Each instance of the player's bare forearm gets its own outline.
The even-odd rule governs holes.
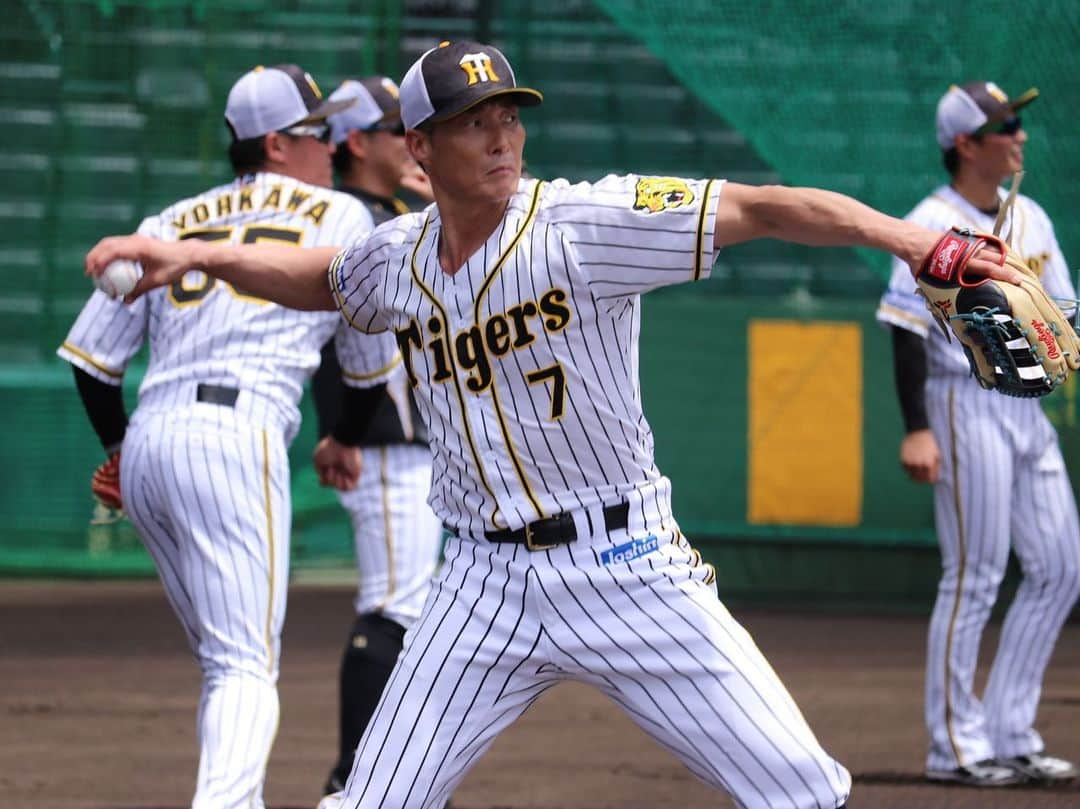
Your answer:
[[[197,268],[232,284],[245,292],[295,309],[310,310],[337,310],[336,304],[330,290],[327,274],[328,268],[340,249],[336,247],[298,248],[286,245],[262,244],[237,246],[202,242],[200,249],[203,253]]]
[[[758,238],[772,238],[814,246],[860,246],[886,251],[902,259],[915,271],[942,235],[910,222],[889,216],[845,195],[821,189],[777,186],[748,186],[730,182],[725,184],[717,207],[714,246],[718,248]],[[1014,283],[1019,283],[1019,274],[1000,265],[1000,253],[985,249],[969,266],[974,273]]]
[[[86,256],[87,275],[99,275],[110,262],[118,258],[138,260],[143,268],[143,274],[135,288],[125,299],[130,302],[151,289],[172,284],[190,270],[199,270],[227,282],[253,296],[265,298],[295,310],[336,310],[326,272],[339,249],[335,247],[301,248],[285,245],[258,244],[237,246],[191,239],[171,242],[135,235],[102,239]]]

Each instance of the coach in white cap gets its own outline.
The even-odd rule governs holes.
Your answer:
[[[519,110],[542,102],[539,91],[519,85],[507,59],[488,43],[456,42],[430,49],[409,69],[400,87],[408,149],[431,177],[436,206],[383,224],[362,244],[342,252],[163,244],[135,236],[103,241],[86,257],[91,274],[117,255],[139,258],[148,266],[138,291],[169,281],[190,264],[294,305],[338,309],[356,329],[395,332],[422,413],[428,425],[436,465],[430,503],[449,531],[444,564],[365,733],[344,793],[324,799],[325,808],[439,808],[497,735],[551,687],[572,679],[600,688],[663,747],[677,755],[695,775],[749,809],[839,809],[852,787],[849,773],[822,748],[769,663],[719,600],[714,572],[682,533],[672,511],[671,482],[657,469],[637,376],[642,294],[654,288],[708,278],[718,249],[764,236],[818,245],[859,245],[890,251],[917,267],[941,234],[881,214],[844,195],[813,189],[746,186],[721,180],[639,176],[609,177],[594,184],[521,178],[525,131]],[[976,258],[975,271],[1011,277],[991,260]]]

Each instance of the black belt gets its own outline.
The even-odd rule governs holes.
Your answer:
[[[197,385],[196,400],[200,402],[215,404],[228,407],[234,407],[240,391],[236,388],[201,383]]]
[[[532,522],[521,528],[486,532],[485,537],[489,542],[524,544],[530,551],[549,549],[561,544],[567,544],[576,541],[577,535],[572,513],[564,512],[557,515]],[[603,517],[606,530],[612,531],[628,527],[629,504],[624,502],[603,508]]]

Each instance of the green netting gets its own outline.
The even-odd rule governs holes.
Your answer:
[[[997,2],[939,8],[927,2],[893,4],[676,2],[433,0],[14,0],[6,4],[0,46],[0,411],[9,429],[0,451],[6,486],[0,488],[0,572],[147,575],[151,566],[127,524],[95,525],[86,480],[101,454],[74,392],[68,367],[53,354],[90,289],[79,270],[85,250],[102,235],[133,229],[143,215],[229,177],[222,112],[229,85],[255,63],[300,62],[328,89],[347,76],[377,70],[396,76],[422,51],[446,36],[495,41],[509,55],[521,80],[545,91],[545,105],[526,111],[528,168],[538,176],[589,179],[620,171],[722,176],[746,182],[811,183],[852,193],[900,215],[942,177],[932,131],[933,105],[947,82],[986,74],[1014,92],[1037,83],[1045,95],[1030,112],[1029,174],[1024,186],[1055,216],[1067,255],[1080,255],[1080,233],[1067,215],[1078,194],[1076,131],[1066,124],[1080,81],[1073,69],[1079,4],[1050,3],[1030,10]],[[641,367],[647,405],[665,471],[673,477],[680,520],[695,535],[931,546],[929,491],[901,481],[894,456],[900,423],[882,355],[888,348],[870,318],[882,278],[849,250],[814,250],[766,241],[724,251],[707,289],[647,299]],[[863,525],[845,532],[795,526],[765,529],[745,524],[745,389],[745,321],[754,316],[857,320],[866,330],[867,376],[867,493]],[[309,467],[313,423],[309,417],[292,450],[296,562],[307,566],[340,564],[352,555],[347,523],[332,494],[318,488]],[[1075,386],[1047,403],[1070,456],[1080,450]],[[138,368],[124,384],[133,405]]]
[[[936,101],[950,84],[979,79],[992,79],[1013,95],[1037,85],[1044,97],[1023,114],[1029,137],[1024,191],[1042,202],[1056,224],[1065,254],[1080,262],[1080,224],[1073,213],[1080,204],[1080,139],[1074,118],[1080,99],[1080,2],[1064,0],[1025,4],[1004,0],[964,0],[947,4],[928,0],[807,0],[757,3],[722,0],[598,0],[598,5],[644,42],[685,85],[740,131],[787,184],[817,185],[850,193],[892,214],[903,215],[944,176],[933,132]],[[884,266],[884,256],[867,254],[876,267]]]

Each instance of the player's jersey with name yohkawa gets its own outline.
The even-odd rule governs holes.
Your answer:
[[[139,392],[139,409],[167,410],[194,402],[197,384],[229,386],[256,394],[247,401],[247,415],[258,423],[278,425],[289,439],[297,430],[303,383],[319,364],[321,346],[335,334],[341,365],[350,382],[363,386],[383,381],[400,360],[394,340],[388,335],[373,339],[346,328],[336,313],[296,311],[249,295],[227,283],[193,270],[171,286],[153,290],[129,306],[95,290],[58,352],[60,356],[105,383],[120,384],[124,371],[148,336],[150,350],[149,363]],[[272,173],[249,175],[177,203],[142,221],[138,233],[170,241],[193,238],[242,244],[277,242],[303,247],[348,245],[368,235],[374,225],[366,208],[351,196]]]
[[[345,317],[358,331],[394,331],[421,410],[425,413],[435,457],[431,502],[437,515],[456,532],[474,536],[560,513],[627,500],[645,525],[671,519],[670,484],[654,464],[652,432],[642,413],[638,373],[640,294],[654,288],[708,277],[713,261],[713,229],[722,181],[627,176],[606,178],[594,184],[523,180],[493,235],[454,275],[442,271],[438,258],[441,223],[437,207],[381,225],[366,242],[341,252],[330,267],[330,284]]]

